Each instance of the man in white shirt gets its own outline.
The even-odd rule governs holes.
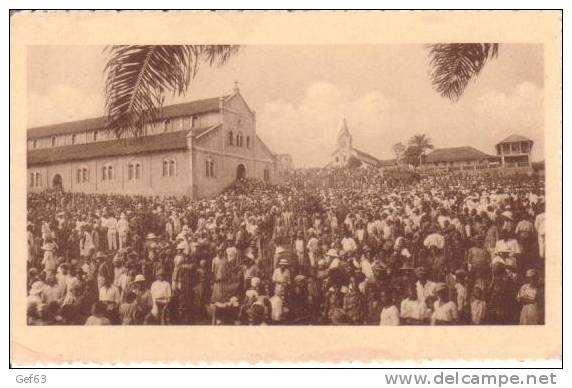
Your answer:
[[[435,283],[427,279],[427,273],[424,267],[419,267],[415,269],[415,273],[418,279],[416,283],[417,299],[421,304],[424,312],[427,312],[426,299],[434,296]]]
[[[161,323],[165,323],[164,322],[163,312],[172,295],[172,291],[170,283],[164,279],[165,275],[164,269],[163,271],[162,269],[157,272],[156,279],[152,284],[150,290],[151,297],[153,302],[153,307],[151,312],[157,320],[158,319]]]
[[[119,248],[121,249],[126,247],[127,243],[127,238],[129,230],[129,223],[124,213],[121,213],[119,221],[117,223],[117,229],[119,236]]]
[[[105,278],[103,286],[99,290],[99,301],[103,302],[106,306],[106,309],[110,317],[115,317],[117,313],[117,310],[121,301],[121,292],[117,287],[112,284],[112,279],[108,278]]]
[[[115,250],[118,248],[117,237],[117,232],[118,222],[114,215],[110,215],[110,217],[106,219],[105,226],[107,227],[107,231],[108,249],[111,250]]]

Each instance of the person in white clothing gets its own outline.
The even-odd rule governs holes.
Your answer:
[[[117,250],[118,248],[117,237],[117,232],[118,222],[116,218],[112,215],[106,220],[105,225],[107,227],[107,231],[108,249],[111,250]]]
[[[387,292],[383,291],[380,294],[380,300],[382,305],[382,309],[380,315],[380,326],[398,326],[400,323],[399,315],[399,311],[392,301],[390,296]]]
[[[449,295],[449,291],[444,283],[437,283],[435,287],[435,295],[437,296],[437,300],[434,303],[434,309],[433,313],[431,317],[431,325],[450,325],[456,323],[458,318],[458,311],[457,306],[454,302],[450,300]]]
[[[172,295],[172,291],[171,286],[169,282],[165,280],[165,273],[162,269],[157,272],[156,279],[151,286],[150,292],[153,303],[151,314],[162,324],[164,323],[164,319],[163,314],[165,308],[167,304],[170,300]]]
[[[121,212],[119,221],[117,223],[117,228],[119,239],[119,249],[121,249],[125,248],[127,244],[127,240],[129,229],[129,223],[124,213],[122,213]]]

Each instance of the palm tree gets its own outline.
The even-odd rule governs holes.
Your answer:
[[[433,149],[434,147],[432,143],[431,139],[424,134],[419,134],[411,137],[408,143],[409,147],[414,148],[418,154],[419,161],[419,165],[423,164],[422,163],[422,158],[429,149]]]
[[[499,45],[498,43],[476,43],[472,44],[460,43],[454,44],[431,44],[429,54],[431,72],[430,76],[433,86],[437,92],[453,101],[457,101],[462,95],[470,80],[478,76],[487,61],[497,57]]]
[[[196,75],[202,63],[211,66],[224,64],[239,50],[237,45],[123,45],[106,47],[105,51],[109,53],[110,57],[104,70],[106,81],[105,85],[107,130],[112,131],[118,138],[128,135],[138,136],[142,135],[144,123],[157,120],[160,116],[165,94],[181,95],[187,92],[190,82]]]

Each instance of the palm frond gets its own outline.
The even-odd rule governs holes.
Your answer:
[[[142,45],[133,46],[125,45],[121,46],[111,46],[106,49],[110,56],[109,60],[104,70],[106,79],[105,87],[106,103],[107,129],[119,137],[129,134],[140,137],[145,123],[159,119],[166,92],[177,96],[186,93],[190,83],[197,73],[201,64],[214,65],[221,65],[227,62],[230,57],[237,52],[239,46],[227,45]]]
[[[430,76],[433,86],[437,92],[453,101],[457,101],[462,95],[470,80],[477,76],[481,71],[488,60],[492,59],[498,56],[498,43],[479,43],[473,44],[460,43],[456,44],[431,44],[429,54],[431,71]]]

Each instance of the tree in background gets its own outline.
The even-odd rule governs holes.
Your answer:
[[[419,166],[423,163],[423,159],[426,154],[428,150],[433,149],[434,147],[431,140],[427,135],[423,134],[419,134],[411,137],[408,143],[408,147],[405,152],[405,158],[408,164],[411,164],[415,166]]]
[[[107,129],[115,134],[118,138],[127,135],[139,136],[143,135],[143,127],[145,123],[159,119],[161,114],[161,108],[164,102],[165,94],[181,95],[186,93],[191,81],[196,75],[201,65],[218,66],[225,64],[238,50],[238,46],[234,45],[122,45],[120,46],[109,46],[104,50],[111,55],[104,69],[105,77],[105,105],[107,120]]]
[[[434,89],[444,97],[448,98],[453,101],[457,101],[462,95],[470,80],[476,78],[488,61],[497,57],[499,45],[498,43],[457,43],[453,44],[435,44],[429,45],[430,76]]]

